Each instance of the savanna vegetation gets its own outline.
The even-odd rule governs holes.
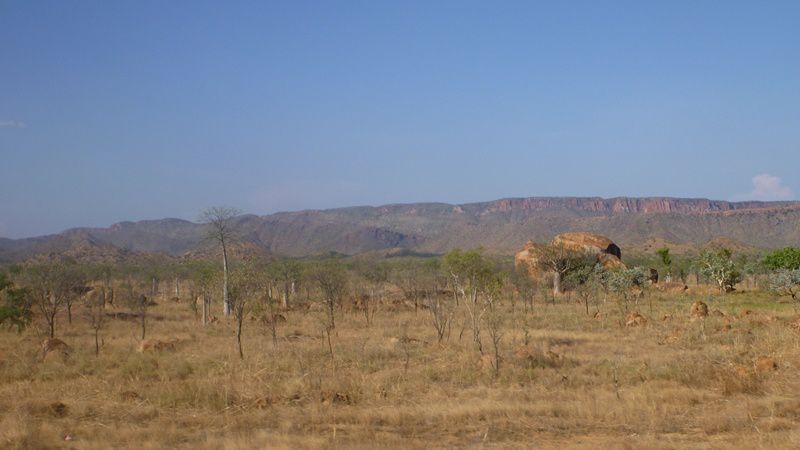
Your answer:
[[[0,279],[0,448],[359,448],[502,447],[531,448],[797,448],[800,444],[800,316],[795,308],[800,284],[794,249],[750,257],[718,248],[683,257],[667,250],[626,259],[627,268],[604,270],[586,255],[553,253],[542,265],[559,276],[538,282],[515,270],[509,258],[472,250],[456,250],[441,256],[325,256],[297,259],[236,254],[225,209],[206,216],[221,256],[144,263],[86,264],[51,257],[2,268]],[[651,267],[662,275],[654,281]]]

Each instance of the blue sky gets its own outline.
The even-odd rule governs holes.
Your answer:
[[[202,208],[223,203],[259,215],[282,210],[423,201],[470,202],[513,196],[682,196],[722,199],[794,199],[800,187],[800,2],[675,1],[451,2],[208,2],[0,1],[0,236],[19,237],[55,232],[77,225],[106,226],[118,221],[168,217],[196,218]]]

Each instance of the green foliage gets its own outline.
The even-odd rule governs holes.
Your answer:
[[[30,296],[26,288],[15,288],[13,283],[5,272],[0,272],[0,326],[5,325],[16,328],[19,333],[29,325],[32,319]]]
[[[788,296],[797,301],[800,294],[800,269],[786,270],[788,269],[780,269],[769,276],[768,285],[770,291],[781,296]]]
[[[471,293],[476,296],[482,293],[491,293],[499,290],[502,285],[502,276],[494,262],[482,254],[481,250],[476,250],[463,251],[459,249],[455,249],[445,255],[443,259],[443,265],[445,269],[451,276],[457,287],[465,293]]]
[[[800,269],[800,248],[787,247],[780,250],[774,251],[766,256],[763,261],[764,265],[771,270],[777,270],[782,269],[793,270]]]
[[[656,249],[656,253],[659,257],[661,262],[665,267],[669,268],[672,263],[672,258],[670,254],[670,248],[664,247],[657,250]]]
[[[732,259],[732,254],[730,250],[723,248],[716,250],[708,250],[700,254],[695,263],[701,274],[715,281],[718,285],[721,292],[725,292],[733,290],[735,285],[741,280],[741,274],[736,265]]]
[[[603,272],[603,282],[608,290],[621,296],[626,299],[631,296],[634,287],[644,287],[649,279],[649,274],[643,267],[633,267],[629,268],[607,271]]]

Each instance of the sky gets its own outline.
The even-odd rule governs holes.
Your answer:
[[[58,232],[74,226],[107,226],[120,221],[176,217],[194,220],[205,206],[228,205],[256,215],[291,210],[430,201],[460,203],[526,196],[661,196],[772,200],[797,199],[800,180],[800,2],[792,1],[426,1],[226,2],[180,1],[0,1],[0,236],[15,238]]]

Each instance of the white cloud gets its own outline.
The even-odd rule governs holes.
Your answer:
[[[27,127],[26,126],[25,122],[9,120],[11,121],[0,121],[0,128],[15,128],[19,129]]]
[[[752,177],[753,190],[746,194],[735,196],[734,200],[747,200],[770,201],[793,200],[794,194],[791,188],[783,184],[781,178],[768,174],[760,174]]]

